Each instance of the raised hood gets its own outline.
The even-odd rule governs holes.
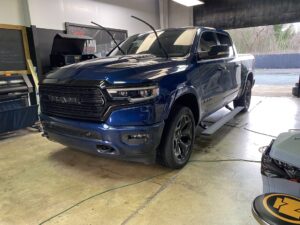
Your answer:
[[[137,83],[146,82],[150,80],[154,80],[175,72],[179,69],[185,68],[186,63],[186,59],[175,59],[177,60],[156,57],[152,55],[127,55],[125,56],[111,57],[95,59],[79,63],[66,66],[48,74],[42,83],[71,83],[75,80],[99,81],[104,80],[111,84],[129,83]]]

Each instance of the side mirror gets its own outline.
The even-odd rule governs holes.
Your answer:
[[[229,46],[227,45],[214,45],[213,47],[212,45],[209,51],[198,52],[197,55],[198,59],[209,59],[224,58],[229,56]]]

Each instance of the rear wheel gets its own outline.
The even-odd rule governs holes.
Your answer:
[[[195,123],[193,114],[189,108],[184,106],[177,105],[173,109],[169,118],[166,123],[166,125],[160,147],[160,161],[163,165],[173,169],[177,169],[181,168],[186,165],[189,159],[191,154],[195,136]]]
[[[243,95],[238,99],[234,100],[234,107],[244,107],[243,112],[247,112],[250,106],[251,101],[252,89],[252,82],[249,80],[247,80],[245,89]]]

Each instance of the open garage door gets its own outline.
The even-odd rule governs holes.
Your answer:
[[[253,95],[264,96],[274,96],[278,97],[283,96],[292,96],[292,91],[299,79],[300,71],[300,23],[290,23],[288,24],[281,24],[248,28],[233,29],[229,30],[230,33],[235,42],[237,48],[240,53],[251,53],[255,55],[256,62],[255,65],[256,71],[255,69],[256,84],[253,90]]]
[[[193,7],[193,21],[195,26],[206,26],[229,30],[230,33],[236,45],[238,52],[243,53],[251,53],[255,55],[256,61],[256,84],[254,91],[254,95],[271,96],[292,96],[293,88],[299,87],[300,63],[300,1],[294,0],[249,0],[245,1],[231,0],[202,0],[203,4]]]

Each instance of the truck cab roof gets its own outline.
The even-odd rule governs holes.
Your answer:
[[[156,29],[157,32],[169,30],[179,30],[194,29],[206,31],[206,30],[209,31],[216,31],[218,32],[228,34],[226,33],[229,33],[224,30],[210,27],[194,26],[188,26],[184,27],[176,27],[160,29]],[[147,32],[136,34],[139,35],[144,34],[153,33],[153,31],[149,31]]]

